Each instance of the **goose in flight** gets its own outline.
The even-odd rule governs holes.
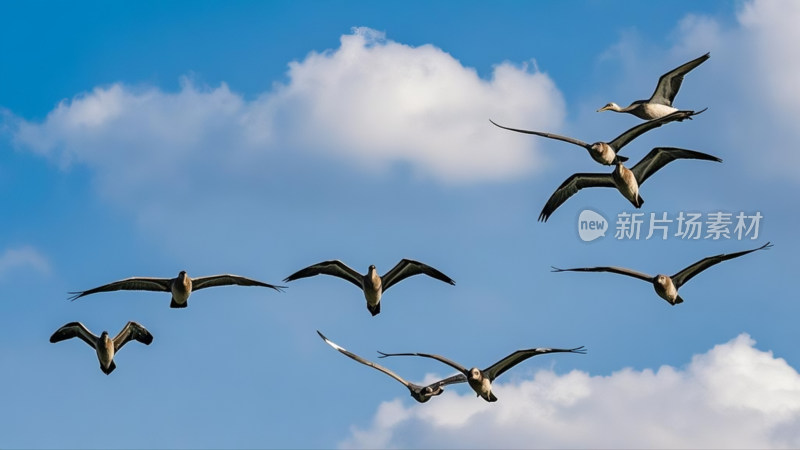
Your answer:
[[[267,287],[281,292],[284,286],[276,286],[236,275],[226,274],[201,277],[192,279],[185,271],[181,271],[176,278],[161,278],[133,277],[111,283],[85,291],[69,292],[72,296],[70,300],[75,300],[81,297],[95,293],[122,290],[134,290],[171,292],[172,296],[170,308],[184,308],[188,306],[188,299],[192,292],[209,287],[230,285],[253,286]]]
[[[54,343],[69,339],[76,337],[80,338],[90,346],[95,349],[100,365],[101,370],[108,376],[116,367],[113,359],[116,353],[129,341],[135,340],[147,345],[151,344],[153,337],[150,332],[137,322],[129,321],[117,335],[112,340],[107,331],[103,331],[99,337],[95,335],[90,331],[80,322],[74,322],[68,323],[56,330],[50,338],[50,342]]]
[[[690,71],[711,57],[708,53],[684,64],[661,76],[654,92],[649,100],[639,100],[635,101],[625,108],[620,107],[612,101],[596,111],[599,112],[607,110],[624,113],[629,113],[645,120],[649,120],[658,119],[679,110],[671,105],[679,90],[685,75]]]
[[[435,382],[426,386],[421,386],[407,381],[388,369],[375,363],[365,359],[339,346],[325,337],[321,332],[317,331],[320,337],[329,345],[341,353],[358,362],[378,370],[388,375],[403,384],[409,390],[410,394],[417,402],[422,403],[426,402],[434,396],[440,395],[443,391],[443,387],[450,384],[461,383],[467,381],[466,376],[461,373]]]
[[[758,250],[767,249],[773,246],[768,242],[762,246],[754,249],[728,254],[722,254],[705,258],[685,268],[671,277],[663,274],[659,274],[654,277],[644,273],[625,268],[617,267],[601,267],[562,269],[553,267],[553,272],[574,271],[599,272],[610,272],[637,278],[652,283],[655,291],[658,295],[672,305],[680,304],[684,301],[678,294],[678,289],[696,275],[712,266],[727,260],[739,257]]]
[[[362,289],[367,302],[367,308],[373,317],[380,313],[381,306],[380,301],[383,293],[393,285],[406,278],[420,274],[424,274],[444,282],[455,285],[453,280],[438,270],[423,263],[407,259],[403,259],[383,276],[378,276],[375,265],[370,265],[366,275],[362,275],[339,260],[325,261],[300,270],[284,279],[283,282],[290,282],[302,278],[323,274],[335,276],[347,280]]]
[[[696,159],[720,162],[723,160],[711,155],[691,150],[669,147],[656,147],[631,169],[627,169],[620,160],[611,174],[591,173],[580,173],[574,174],[564,181],[551,196],[543,208],[538,220],[546,222],[555,210],[569,198],[583,188],[594,187],[614,187],[637,208],[641,207],[644,201],[639,194],[639,187],[654,173],[670,162],[679,159]]]
[[[393,356],[420,356],[435,359],[448,365],[459,371],[465,376],[471,388],[475,391],[477,395],[489,402],[493,402],[497,401],[497,397],[491,392],[491,382],[512,367],[533,356],[549,353],[564,352],[585,354],[586,350],[582,346],[577,348],[567,349],[535,348],[524,350],[519,350],[507,356],[486,369],[482,370],[475,367],[468,370],[463,366],[453,361],[439,355],[423,353],[389,353],[379,352],[382,358]]]
[[[660,118],[648,121],[635,126],[626,131],[609,142],[596,142],[592,144],[573,138],[549,133],[511,128],[500,125],[494,122],[490,118],[491,123],[498,127],[512,131],[540,136],[570,143],[585,148],[593,159],[599,163],[605,165],[613,165],[620,161],[625,162],[629,158],[617,155],[623,147],[640,135],[650,130],[661,126],[667,123],[675,121],[681,121],[701,113],[706,110],[702,110],[697,112],[691,111],[678,111]]]

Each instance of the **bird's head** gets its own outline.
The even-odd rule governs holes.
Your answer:
[[[472,380],[480,382],[481,381],[483,377],[481,371],[477,368],[473,367],[469,372],[469,378]]]
[[[620,108],[617,104],[613,102],[610,102],[601,108],[596,111],[600,112],[608,110],[619,110]]]
[[[614,152],[610,145],[604,142],[595,142],[589,147],[589,151],[593,154],[599,156],[603,155],[609,151]]]

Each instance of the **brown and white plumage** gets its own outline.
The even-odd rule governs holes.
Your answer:
[[[395,284],[409,277],[420,274],[424,274],[452,285],[456,284],[453,280],[438,270],[421,262],[407,259],[403,259],[390,270],[382,276],[378,275],[374,265],[369,266],[367,275],[362,275],[339,260],[325,261],[302,269],[287,277],[282,281],[289,282],[298,279],[322,274],[334,276],[344,279],[352,283],[364,292],[368,310],[374,316],[380,313],[380,301],[383,292]]]
[[[462,373],[466,378],[471,388],[475,391],[477,395],[489,402],[497,401],[497,397],[491,392],[491,385],[492,381],[511,368],[525,360],[534,356],[549,353],[563,352],[585,354],[586,350],[583,346],[570,349],[536,348],[516,351],[500,360],[494,364],[485,369],[481,370],[475,367],[468,369],[461,365],[449,359],[439,355],[424,353],[389,353],[379,352],[381,358],[396,356],[418,356],[435,359],[452,367]]]
[[[608,110],[618,112],[629,113],[645,120],[651,120],[660,118],[679,110],[672,105],[686,74],[710,58],[710,53],[705,54],[664,74],[660,77],[656,88],[651,97],[647,100],[638,100],[623,108],[612,102],[597,110],[599,112]]]
[[[639,194],[639,187],[654,173],[672,161],[679,159],[696,159],[722,162],[719,158],[701,152],[671,147],[655,147],[646,156],[631,169],[627,169],[620,161],[611,174],[591,173],[578,173],[571,176],[560,185],[547,201],[540,214],[539,221],[546,221],[561,204],[582,189],[593,187],[614,187],[637,208],[641,207],[644,201]]]
[[[101,336],[96,336],[90,331],[80,322],[72,322],[68,323],[56,330],[50,338],[50,342],[54,343],[73,338],[78,337],[96,350],[101,370],[107,375],[111,373],[116,367],[113,359],[116,353],[129,341],[135,340],[148,346],[152,341],[153,337],[148,330],[136,322],[129,321],[117,335],[113,339],[109,338],[107,331],[103,331]]]
[[[456,375],[440,380],[426,386],[418,385],[407,381],[390,370],[380,365],[365,359],[345,349],[326,338],[321,332],[317,331],[320,337],[329,345],[341,353],[358,362],[380,371],[390,376],[405,386],[409,391],[411,396],[417,401],[421,403],[427,402],[434,396],[440,395],[443,391],[443,387],[450,384],[466,382],[466,376],[460,373]]]
[[[530,134],[563,141],[585,148],[593,159],[603,165],[611,165],[621,162],[625,162],[629,158],[618,155],[622,148],[637,137],[646,132],[670,122],[677,121],[681,121],[695,115],[704,112],[682,111],[675,111],[674,113],[635,126],[627,130],[611,141],[607,142],[596,142],[592,144],[570,137],[549,133],[511,128],[500,125],[491,120],[489,121],[496,126],[508,130],[528,134]]]
[[[70,300],[75,300],[81,297],[95,293],[122,290],[135,290],[172,292],[171,308],[183,308],[188,306],[188,299],[192,292],[209,287],[232,285],[268,287],[278,291],[282,290],[283,286],[276,286],[252,279],[230,274],[225,274],[200,277],[192,279],[185,271],[181,271],[176,278],[163,278],[133,277],[113,282],[108,284],[84,291],[71,292]]]
[[[598,267],[563,269],[553,267],[554,272],[574,271],[593,272],[610,272],[636,278],[652,283],[655,290],[658,295],[672,305],[674,305],[684,302],[678,293],[678,289],[696,275],[712,266],[727,260],[739,257],[760,250],[772,247],[772,243],[768,242],[762,246],[754,249],[727,254],[721,254],[705,258],[685,268],[672,276],[661,274],[654,276],[626,268],[610,266],[606,267]]]

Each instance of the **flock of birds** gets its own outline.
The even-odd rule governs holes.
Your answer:
[[[593,159],[602,165],[615,165],[612,173],[578,173],[571,176],[555,191],[543,208],[538,220],[546,221],[558,207],[581,189],[591,187],[614,187],[638,209],[644,204],[638,190],[644,181],[665,165],[677,159],[694,159],[721,162],[717,157],[692,150],[669,147],[655,147],[630,170],[623,165],[629,158],[617,154],[629,143],[643,133],[671,122],[687,120],[705,111],[678,110],[672,104],[686,74],[709,58],[707,54],[684,64],[661,76],[654,93],[648,100],[639,100],[622,109],[615,103],[609,103],[597,111],[612,111],[631,114],[647,121],[626,131],[611,141],[589,144],[574,138],[543,132],[510,128],[491,122],[502,129],[564,141],[585,148]],[[490,384],[510,368],[533,356],[550,353],[587,353],[583,347],[565,349],[553,348],[535,348],[516,351],[484,369],[466,367],[440,355],[425,353],[380,353],[380,358],[400,356],[418,356],[437,360],[455,369],[460,373],[424,386],[411,383],[387,368],[359,356],[338,345],[317,331],[326,343],[349,358],[386,374],[404,385],[415,400],[422,403],[443,392],[444,385],[467,382],[477,395],[489,402],[497,401]],[[393,285],[412,276],[423,274],[451,285],[456,283],[441,271],[418,261],[404,259],[383,275],[379,276],[373,264],[364,276],[339,260],[324,261],[302,269],[285,278],[284,283],[323,274],[347,280],[362,290],[368,311],[374,316],[380,313],[382,294]],[[285,287],[231,274],[215,275],[191,279],[184,270],[175,278],[132,277],[83,291],[71,292],[73,300],[96,293],[123,290],[171,292],[170,308],[186,308],[192,291],[211,287],[232,285],[265,287],[281,292]],[[561,269],[553,267],[554,272],[611,272],[651,282],[657,295],[673,305],[684,302],[677,290],[697,274],[721,262],[771,247],[769,242],[758,248],[704,258],[672,276],[661,274],[653,276],[627,268],[609,266]],[[56,330],[49,340],[53,343],[76,337],[81,339],[96,351],[101,370],[108,375],[115,369],[114,356],[128,342],[134,340],[149,346],[154,337],[144,326],[131,321],[112,339],[105,330],[98,337],[79,322],[70,322]]]

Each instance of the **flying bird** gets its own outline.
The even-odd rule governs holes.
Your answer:
[[[599,112],[608,110],[617,112],[628,113],[645,120],[658,119],[679,110],[672,106],[672,103],[679,90],[685,75],[690,71],[711,57],[708,53],[684,64],[661,76],[654,92],[649,100],[639,100],[635,101],[625,108],[620,107],[612,101],[596,111]]]
[[[601,267],[562,269],[553,267],[553,272],[574,271],[597,272],[610,272],[637,278],[652,283],[655,291],[658,295],[672,305],[680,304],[684,301],[678,293],[678,289],[696,275],[712,266],[727,260],[739,257],[758,250],[767,249],[773,246],[769,241],[759,248],[728,254],[722,254],[705,258],[689,266],[672,276],[659,274],[654,277],[644,273],[625,268],[617,267]]]
[[[226,274],[201,277],[193,279],[187,275],[186,271],[181,271],[176,278],[159,278],[137,277],[129,278],[84,291],[69,292],[72,296],[70,300],[75,300],[81,297],[95,293],[122,290],[134,290],[171,292],[172,296],[170,308],[184,308],[188,306],[188,299],[192,292],[209,287],[232,285],[267,287],[281,292],[284,286],[276,286],[236,275]]]
[[[620,160],[611,174],[591,173],[578,173],[571,176],[561,184],[548,200],[542,210],[538,220],[546,222],[555,210],[569,198],[583,188],[596,187],[614,187],[637,208],[641,207],[644,201],[639,194],[639,187],[654,173],[669,163],[677,159],[696,159],[720,162],[723,160],[711,155],[695,151],[671,147],[656,147],[631,169],[626,168]]]
[[[69,339],[76,337],[80,338],[90,346],[95,349],[100,365],[101,370],[108,376],[116,367],[113,357],[128,341],[135,340],[147,345],[151,344],[153,337],[150,332],[137,322],[129,321],[123,328],[118,335],[111,339],[107,331],[103,331],[99,337],[95,335],[90,331],[80,322],[72,322],[68,323],[56,330],[50,338],[50,342],[54,343]]]
[[[567,349],[535,348],[524,350],[519,350],[511,354],[489,367],[483,370],[474,367],[468,370],[463,366],[446,358],[439,355],[423,353],[388,353],[380,352],[380,358],[392,356],[418,356],[430,358],[438,360],[454,368],[466,377],[471,388],[475,391],[477,395],[489,402],[493,402],[497,401],[497,397],[491,392],[491,382],[512,367],[533,356],[549,353],[564,352],[585,354],[586,350],[582,346],[577,348]]]
[[[625,162],[629,158],[617,155],[623,147],[640,135],[650,130],[661,126],[667,123],[675,121],[682,121],[693,116],[701,113],[706,110],[702,110],[697,112],[691,111],[676,111],[669,115],[640,124],[629,129],[611,141],[607,142],[596,142],[592,144],[573,138],[549,133],[511,128],[500,125],[490,119],[491,123],[498,127],[509,130],[522,133],[530,134],[563,141],[585,148],[593,159],[599,163],[605,165],[612,165],[618,162]]]
[[[321,332],[317,331],[320,337],[329,345],[341,353],[358,362],[380,371],[388,375],[403,384],[409,390],[410,394],[417,402],[422,403],[426,402],[434,396],[440,395],[443,391],[443,387],[450,384],[461,383],[467,381],[466,376],[461,373],[435,382],[426,386],[421,386],[407,381],[390,370],[384,367],[363,358],[343,348],[326,338]]]
[[[375,265],[370,265],[366,275],[362,275],[339,260],[325,261],[300,270],[286,278],[282,281],[289,282],[298,279],[322,274],[335,276],[347,280],[363,290],[367,303],[367,308],[373,316],[379,314],[381,308],[380,301],[383,293],[393,285],[406,278],[420,274],[424,274],[444,282],[454,285],[454,281],[438,270],[423,263],[407,259],[403,259],[383,276],[378,276]]]

